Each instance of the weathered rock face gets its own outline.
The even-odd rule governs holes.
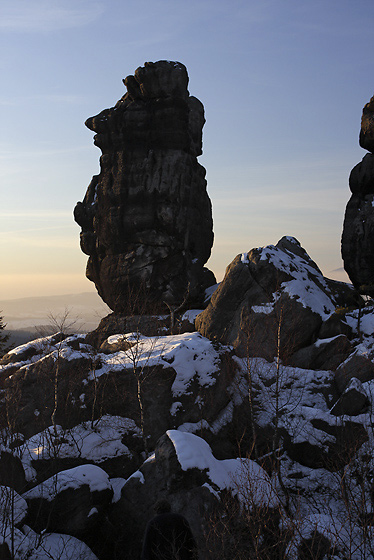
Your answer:
[[[289,361],[292,355],[300,349],[311,344],[318,338],[323,322],[331,316],[337,306],[336,285],[331,286],[319,269],[296,239],[291,237],[284,237],[275,245],[253,249],[248,253],[237,256],[227,269],[225,278],[213,295],[208,307],[196,318],[195,324],[200,333],[208,338],[233,345],[237,354],[241,356],[260,356],[270,360],[278,355],[285,361]],[[341,329],[340,324],[329,332],[330,336],[338,335]]]
[[[165,301],[170,305],[177,305],[186,300],[192,304],[202,304],[205,289],[215,283],[214,275],[203,266],[209,258],[213,240],[211,203],[206,191],[205,169],[196,161],[202,150],[202,128],[205,122],[203,106],[199,100],[189,95],[187,69],[178,62],[160,61],[155,63],[147,62],[124,80],[127,92],[116,105],[87,120],[85,125],[95,132],[94,143],[102,150],[100,175],[93,177],[83,201],[78,203],[74,211],[75,219],[81,227],[81,249],[89,256],[86,274],[95,284],[100,296],[116,312],[126,314],[142,312],[142,306],[154,303],[159,309]]]
[[[374,111],[374,96],[363,110],[359,142],[361,147],[371,152],[365,155],[362,161],[352,169],[349,180],[349,184],[352,195],[346,207],[342,238],[342,255],[345,269],[355,287],[365,294],[374,295],[374,168]]]

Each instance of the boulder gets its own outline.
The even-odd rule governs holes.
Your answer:
[[[167,316],[149,315],[128,316],[112,313],[101,319],[98,327],[93,331],[87,334],[86,338],[86,342],[98,349],[111,335],[138,332],[146,336],[159,336],[167,333],[170,324],[170,320]]]
[[[127,92],[116,105],[87,120],[85,125],[96,133],[94,142],[103,152],[100,162],[100,174],[92,179],[83,202],[78,202],[74,211],[75,220],[81,227],[81,249],[89,256],[86,275],[95,284],[99,294],[112,310],[121,314],[130,315],[168,309],[166,305],[177,307],[183,302],[200,307],[204,299],[205,289],[215,283],[214,275],[203,266],[209,258],[213,241],[211,204],[206,190],[205,169],[196,161],[202,150],[202,128],[205,122],[203,105],[187,91],[188,77],[185,66],[178,62],[160,61],[155,63],[147,62],[124,80]]]
[[[127,335],[114,335],[108,337],[100,346],[99,351],[106,354],[112,354],[121,351],[128,351],[132,347],[136,345],[136,342],[132,342],[128,341]]]
[[[334,472],[350,462],[354,453],[368,438],[368,425],[358,419],[337,418],[330,413],[331,405],[326,402],[333,384],[334,372],[319,370],[310,370],[282,365],[276,362],[270,363],[263,359],[251,358],[245,360],[251,376],[254,419],[257,452],[259,456],[271,457],[274,443],[278,441],[280,446],[290,459],[308,468],[317,469],[323,468],[329,471]]]
[[[26,480],[24,468],[19,457],[9,449],[0,449],[0,485],[6,486],[10,487],[20,493],[24,491],[26,487]]]
[[[110,415],[103,415],[99,419],[83,422],[69,429],[64,429],[60,426],[51,426],[22,443],[22,445],[13,451],[21,455],[23,464],[29,474],[28,478],[41,482],[60,472],[85,464],[95,464],[105,470],[110,477],[128,476],[136,469],[141,462],[140,455],[143,449],[141,431],[132,419]]]
[[[318,469],[322,468],[332,472],[338,471],[351,462],[352,456],[368,439],[368,433],[364,426],[360,423],[347,420],[337,423],[335,417],[333,421],[327,415],[308,419],[309,426],[305,425],[303,429],[311,435],[304,439],[297,436],[287,424],[283,423],[281,431],[284,444],[284,448],[290,458],[300,464],[314,469]],[[300,424],[305,420],[302,414],[299,418]],[[292,424],[296,425],[296,414]],[[313,432],[319,435],[312,437]]]
[[[112,335],[102,342],[102,349],[106,352],[99,352],[88,344],[82,344],[80,350],[71,350],[68,339],[49,348],[47,354],[21,363],[16,371],[12,370],[6,383],[11,409],[0,403],[0,410],[9,415],[19,431],[29,438],[46,430],[51,430],[56,376],[58,384],[58,404],[54,419],[57,425],[61,426],[61,437],[69,439],[69,435],[79,423],[95,424],[105,415],[122,417],[132,420],[139,429],[142,424],[149,445],[153,446],[161,435],[167,430],[187,423],[201,429],[216,421],[218,415],[231,402],[230,387],[235,378],[237,367],[232,358],[232,349],[209,341],[196,332],[177,335],[147,337],[138,332]],[[139,437],[131,439],[129,449],[134,459],[118,459],[127,473],[139,453]],[[69,463],[67,458],[59,457],[60,469],[77,465]],[[0,375],[5,373],[10,366],[0,366]],[[44,470],[44,466],[39,461],[38,470]],[[68,459],[75,461],[80,455]]]
[[[28,505],[28,512],[26,520],[26,524],[36,531],[63,532],[74,536],[84,534],[98,525],[111,501],[113,494],[108,475],[99,467],[92,465],[83,465],[78,467],[57,473],[56,475],[44,481],[22,495]]]
[[[370,152],[374,153],[374,95],[368,103],[364,106],[362,115],[361,124],[361,128],[359,138],[359,142],[361,147],[366,150]]]
[[[356,416],[363,412],[370,404],[370,401],[360,381],[356,378],[352,378],[349,384],[346,388],[344,392],[340,397],[331,410],[331,414],[338,416],[347,415],[352,416]]]
[[[374,379],[374,364],[372,360],[374,357],[372,354],[360,354],[357,349],[335,370],[335,382],[340,393],[344,392],[352,378],[357,378],[362,383],[369,381]]]
[[[320,330],[318,334],[318,339],[329,339],[335,337],[339,335],[345,335],[348,339],[352,337],[352,329],[350,325],[346,322],[345,318],[338,313],[332,313],[322,324]]]
[[[320,339],[308,347],[302,348],[293,354],[289,361],[289,365],[307,369],[335,370],[349,355],[352,351],[352,345],[346,336],[342,334],[329,339]]]
[[[132,546],[132,554],[127,557],[134,558],[139,556],[139,544],[142,540],[146,524],[154,516],[153,507],[160,499],[167,499],[173,512],[181,514],[186,518],[190,525],[200,551],[200,557],[204,558],[206,536],[209,532],[210,515],[220,503],[220,499],[228,492],[237,498],[243,507],[262,507],[268,511],[279,506],[279,501],[266,472],[256,463],[248,459],[232,459],[219,461],[214,457],[208,444],[198,436],[180,431],[170,430],[158,441],[155,452],[123,486],[120,499],[114,504],[110,514],[110,519],[118,528],[125,544]]]
[[[48,349],[67,338],[68,335],[61,332],[59,332],[52,335],[38,338],[29,342],[12,349],[0,359],[0,365],[5,365],[30,361],[31,358],[37,355],[45,355]]]
[[[3,386],[9,397],[6,406],[8,421],[12,422],[16,430],[29,437],[45,428],[51,424],[55,403],[55,392],[56,378],[58,383],[58,406],[56,412],[56,421],[65,425],[76,425],[82,417],[81,403],[78,398],[82,392],[82,383],[96,359],[95,353],[87,349],[78,351],[72,349],[66,341],[55,343],[49,343],[39,355],[34,355],[27,360],[14,364],[0,366],[0,374],[3,380]],[[68,420],[67,424],[63,419]]]
[[[275,245],[254,249],[247,253],[237,256],[227,269],[224,279],[214,293],[208,306],[196,319],[195,324],[198,331],[208,338],[233,345],[237,354],[241,356],[261,356],[271,361],[277,354],[285,361],[299,349],[314,342],[321,327],[323,320],[327,319],[337,306],[334,296],[320,270],[295,238],[285,236]]]

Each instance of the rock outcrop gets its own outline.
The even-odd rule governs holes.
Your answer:
[[[254,249],[247,253],[238,255],[226,270],[225,278],[214,293],[208,306],[196,319],[195,323],[199,332],[208,338],[232,345],[240,356],[261,356],[271,361],[277,355],[288,362],[295,352],[315,342],[325,321],[330,319],[328,336],[338,335],[343,328],[340,321],[331,321],[338,299],[353,298],[353,290],[347,294],[345,285],[341,291],[336,283],[330,283],[294,237],[283,237],[277,244]],[[310,361],[307,367],[311,367]]]
[[[148,62],[123,81],[128,91],[114,106],[87,120],[86,126],[95,132],[94,143],[101,149],[100,174],[93,177],[83,201],[77,203],[74,212],[75,219],[81,227],[81,249],[88,257],[86,276],[94,282],[100,296],[115,312],[127,315],[143,313],[145,308],[166,309],[164,303],[176,307],[184,301],[199,308],[203,302],[205,289],[215,283],[214,275],[204,266],[210,255],[213,239],[211,203],[206,191],[205,169],[196,160],[202,152],[202,129],[205,121],[203,104],[187,92],[188,76],[185,66],[178,62],[161,61],[153,63]]]
[[[0,360],[0,410],[2,442],[0,460],[0,494],[12,508],[3,513],[0,499],[0,556],[11,559],[12,547],[16,552],[14,558],[42,558],[46,549],[51,560],[61,559],[61,546],[72,557],[90,560],[131,560],[139,556],[146,524],[159,500],[168,500],[173,511],[187,518],[199,547],[200,558],[218,558],[270,557],[269,550],[289,559],[306,560],[306,549],[332,549],[338,560],[348,559],[347,548],[354,534],[356,550],[364,549],[368,522],[372,523],[374,458],[372,433],[374,396],[374,311],[371,305],[359,309],[345,306],[355,300],[353,287],[328,281],[294,238],[283,238],[279,243],[237,256],[208,308],[198,315],[210,332],[211,342],[196,332],[165,336],[161,319],[126,317],[121,320],[108,319],[100,332],[88,336],[59,334],[40,339],[11,351]],[[218,344],[217,338],[226,339],[225,323],[236,333],[235,348]],[[349,519],[349,526],[337,534],[326,530],[340,519]],[[309,525],[299,534],[301,510]],[[241,336],[240,331],[249,317],[252,328]],[[283,360],[276,354],[279,334]],[[190,319],[198,310],[185,313]],[[129,333],[130,324],[137,330]]]
[[[359,140],[360,146],[370,152],[364,156],[362,161],[352,169],[349,180],[349,184],[352,195],[346,207],[342,238],[342,255],[345,269],[354,285],[361,293],[373,296],[374,292],[374,154],[374,96],[365,106],[363,110]]]

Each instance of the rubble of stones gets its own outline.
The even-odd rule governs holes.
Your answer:
[[[372,558],[374,450],[374,309],[349,285],[327,279],[295,238],[285,236],[275,245],[253,249],[234,258],[205,310],[190,310],[177,320],[172,334],[167,316],[106,317],[96,331],[85,335],[60,333],[31,342],[7,353],[0,362],[1,455],[0,550],[2,558],[71,558],[128,560],[139,558],[146,524],[152,517],[155,503],[164,498],[188,520],[198,544],[200,559],[239,558],[244,553],[262,558]]]
[[[363,109],[359,139],[360,146],[367,151],[361,162],[352,169],[349,179],[349,186],[352,194],[346,208],[342,238],[342,255],[345,268],[353,284],[361,293],[373,296],[374,292],[374,96]]]
[[[154,63],[148,62],[124,80],[127,91],[114,107],[104,110],[86,121],[86,126],[95,133],[94,144],[102,150],[99,175],[93,177],[82,203],[78,201],[73,215],[82,229],[80,238],[82,251],[89,256],[86,272],[87,277],[95,283],[99,295],[113,311],[122,314],[144,313],[145,306],[158,312],[167,310],[167,305],[176,308],[186,302],[191,306],[202,306],[205,289],[215,283],[214,274],[204,266],[209,258],[213,242],[213,228],[211,203],[206,189],[205,170],[196,159],[202,152],[202,129],[205,122],[204,107],[198,99],[190,95],[187,89],[189,79],[185,66],[179,62],[159,61]]]

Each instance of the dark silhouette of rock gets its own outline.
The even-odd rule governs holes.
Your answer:
[[[361,128],[360,132],[359,139],[360,146],[370,152],[374,152],[374,95],[368,103],[364,106],[362,115],[361,124]]]
[[[0,485],[8,486],[14,489],[18,492],[23,492],[26,486],[26,481],[24,469],[22,463],[19,458],[9,450],[0,449]]]
[[[362,161],[352,169],[349,180],[349,184],[352,195],[347,205],[345,214],[342,237],[342,256],[344,263],[344,267],[354,286],[363,294],[374,295],[374,163],[374,157],[372,153],[374,149],[374,96],[363,110],[359,142],[361,147],[371,152],[365,155]]]
[[[209,258],[213,240],[211,203],[206,191],[205,169],[196,161],[202,150],[202,128],[205,122],[203,106],[199,100],[189,95],[187,70],[180,62],[160,61],[155,63],[147,62],[124,80],[128,92],[114,106],[86,120],[86,126],[95,132],[94,142],[102,151],[99,175],[93,177],[83,201],[77,203],[74,212],[75,219],[81,227],[81,249],[89,256],[86,275],[95,284],[100,296],[116,312],[129,315],[143,312],[153,304],[155,309],[166,308],[163,302],[175,307],[183,302],[199,307],[203,301],[205,289],[215,283],[214,275],[203,266]]]
[[[194,468],[183,470],[178,459],[175,448],[168,435],[164,434],[156,444],[154,459],[145,462],[134,476],[128,479],[122,489],[121,498],[114,504],[109,516],[110,521],[115,525],[122,538],[117,544],[118,549],[127,548],[128,558],[139,558],[141,550],[141,545],[147,524],[152,518],[154,505],[161,500],[167,499],[173,511],[183,516],[188,522],[199,547],[203,547],[205,541],[204,532],[210,514],[217,502],[217,496],[211,492],[207,483],[210,479],[207,475],[207,471]]]

